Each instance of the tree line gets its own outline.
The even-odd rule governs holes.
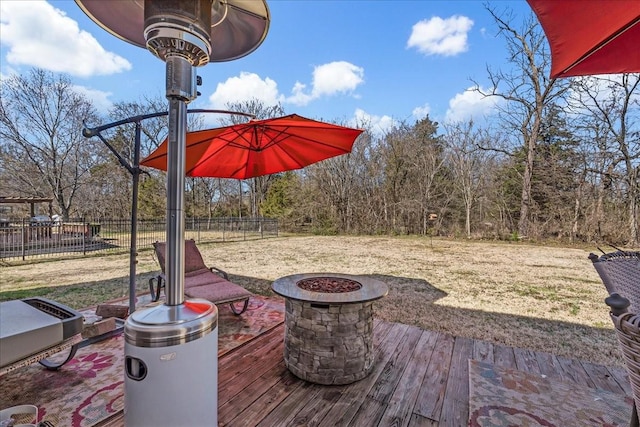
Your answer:
[[[185,198],[187,216],[266,216],[280,219],[282,229],[323,233],[410,234],[502,239],[557,239],[637,246],[640,239],[639,211],[640,195],[640,74],[549,80],[550,58],[544,34],[532,14],[520,23],[489,10],[506,47],[507,68],[488,65],[489,90],[476,83],[472,90],[495,101],[496,113],[481,121],[437,123],[428,116],[414,122],[400,121],[384,133],[376,132],[371,123],[362,122],[349,125],[365,129],[350,154],[330,159],[299,170],[246,180],[187,178]],[[92,101],[75,89],[68,76],[34,68],[25,75],[2,76],[0,94],[0,194],[7,196],[53,197],[56,212],[65,218],[81,216],[94,219],[130,217],[132,176],[99,139],[82,137],[82,128],[167,109],[167,101],[159,96],[115,104],[106,118],[99,115]],[[139,214],[140,218],[165,217],[165,173],[147,169],[140,180]],[[142,157],[152,151],[168,134],[165,116],[142,121]],[[108,131],[106,139],[131,164],[134,159],[134,124],[128,124]],[[228,109],[267,118],[286,114],[282,105],[267,105],[256,99],[228,105]],[[189,130],[204,128],[205,118],[201,115],[189,115]],[[224,117],[225,125],[247,120],[242,115]],[[345,126],[347,120],[332,120]]]

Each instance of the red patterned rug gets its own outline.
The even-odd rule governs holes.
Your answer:
[[[502,368],[486,363],[469,360],[469,403],[469,427],[499,427],[516,426],[539,427],[605,427],[628,426],[631,413],[632,398],[624,395],[587,387],[578,387],[574,384],[550,380],[541,376],[512,369]]]
[[[26,404],[38,405],[39,412],[39,421],[48,421],[57,427],[86,427],[94,425],[122,409],[124,405],[124,338],[121,334],[78,350],[76,356],[58,371],[48,371],[38,364],[19,369],[0,378],[0,408]],[[284,304],[282,299],[254,296],[250,301],[247,311],[239,316],[233,315],[227,306],[220,307],[218,320],[219,346],[219,356],[284,322]]]

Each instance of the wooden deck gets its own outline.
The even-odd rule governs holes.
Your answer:
[[[618,367],[609,367],[555,356],[550,354],[492,344],[484,341],[455,337],[406,325],[376,321],[374,331],[376,362],[372,373],[361,381],[346,386],[323,386],[311,384],[294,377],[283,365],[283,340],[284,326],[281,325],[221,357],[219,361],[219,426],[263,426],[267,427],[295,425],[317,426],[466,426],[468,419],[468,359],[474,359],[545,375],[549,378],[573,382],[582,387],[599,388],[618,393],[631,394],[625,371]],[[112,427],[123,425],[123,415],[118,415],[100,425]]]

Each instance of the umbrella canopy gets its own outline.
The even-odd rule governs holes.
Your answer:
[[[540,22],[550,44],[552,59],[551,78],[587,75],[640,72],[640,0],[617,0],[613,1],[597,0],[527,0]]]
[[[299,169],[316,162],[350,152],[356,138],[364,131],[309,119],[294,114],[282,117],[262,120],[252,120],[247,123],[207,130],[188,132],[186,136],[186,161],[185,174],[189,176],[245,179],[290,170]],[[141,165],[163,170],[167,170],[167,139],[157,149],[141,162]]]

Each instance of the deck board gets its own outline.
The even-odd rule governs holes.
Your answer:
[[[516,365],[515,357],[514,352],[514,348],[505,346],[498,344],[494,344],[494,364],[497,366],[511,368],[515,367]]]
[[[609,365],[608,369],[609,373],[613,379],[615,379],[616,383],[624,390],[624,393],[630,396],[632,395],[631,385],[629,381],[627,373],[625,369],[620,367],[610,367]]]
[[[321,386],[302,381],[291,374],[284,365],[282,356],[284,329],[282,324],[220,357],[219,362],[219,425],[242,426],[349,426],[353,425],[431,427],[467,426],[469,397],[468,360],[472,359],[514,369],[538,373],[556,381],[572,382],[583,387],[598,388],[621,394],[631,394],[625,369],[615,366],[604,366],[526,349],[521,349],[424,330],[412,326],[375,320],[374,325],[375,362],[371,373],[365,378],[352,384],[341,386]],[[123,416],[121,412],[100,423],[100,427],[123,427]]]
[[[290,393],[281,403],[278,407],[269,412],[257,425],[261,427],[267,427],[293,425],[293,421],[309,401],[315,400],[321,391],[320,387],[316,387],[312,384],[300,380],[301,385]]]
[[[267,365],[267,369],[262,375],[258,376],[249,377],[249,375],[241,376],[235,384],[247,384],[236,393],[232,394],[227,394],[220,389],[218,415],[220,420],[224,420],[231,419],[241,412],[245,411],[248,407],[253,406],[260,396],[266,392],[282,378],[285,373],[284,361],[281,361],[275,365]],[[225,425],[227,422],[220,422],[219,425]],[[242,381],[248,377],[250,381]],[[257,375],[256,371],[251,373]],[[237,390],[234,388],[233,393]]]
[[[494,364],[494,349],[492,344],[486,341],[475,340],[473,348],[473,359],[479,361]]]
[[[596,388],[595,384],[591,378],[590,378],[580,362],[579,361],[557,356],[561,367],[568,381],[573,382],[580,385],[589,387]]]
[[[410,358],[394,391],[390,398],[389,402],[380,421],[380,425],[391,426],[403,426],[407,425],[408,421],[417,400],[419,393],[420,387],[427,371],[428,363],[434,352],[437,336],[422,330],[419,340],[412,353]]]
[[[269,388],[245,410],[244,410],[234,418],[232,413],[226,418],[232,418],[226,425],[236,426],[239,425],[256,425],[264,418],[264,414],[270,412],[279,406],[283,400],[291,394],[295,390],[301,387],[301,382],[287,370],[281,372],[281,374],[277,381],[273,386]],[[223,425],[221,422],[219,425]]]
[[[368,376],[358,382],[343,386],[342,395],[320,424],[321,427],[333,427],[339,425],[351,425],[353,419],[362,403],[382,372],[384,368],[398,346],[409,326],[398,324],[388,324],[389,326],[386,332],[387,339],[378,343],[374,348],[376,353],[374,367]],[[376,339],[374,334],[374,344]]]
[[[521,371],[523,371],[537,374],[541,374],[541,370],[537,361],[535,353],[531,350],[527,349],[514,348],[514,352],[516,364],[516,368]]]
[[[337,386],[323,386],[316,388],[320,388],[319,392],[313,400],[307,400],[307,403],[301,409],[296,418],[297,422],[293,425],[317,426],[340,397],[340,391],[341,387]]]
[[[448,426],[463,427],[468,425],[468,407],[469,395],[468,360],[472,358],[473,350],[473,340],[466,338],[457,338],[455,341],[444,400],[440,420],[440,424]]]
[[[561,366],[556,356],[549,353],[536,352],[536,357],[540,369],[540,373],[550,379],[557,381],[562,381],[567,380],[563,373]]]
[[[422,384],[420,388],[418,398],[414,409],[414,413],[422,417],[435,421],[439,420],[445,395],[450,366],[454,345],[454,337],[444,334],[436,334],[436,347],[430,361]]]
[[[582,362],[582,365],[586,372],[588,376],[593,382],[597,388],[610,391],[616,393],[624,393],[624,391],[611,375],[606,367],[601,365],[597,365],[589,362]]]
[[[387,406],[385,403],[368,396],[358,410],[350,425],[355,426],[377,426]]]
[[[403,372],[407,365],[411,355],[422,333],[420,329],[413,326],[409,326],[399,345],[391,358],[387,361],[386,365],[376,381],[373,388],[368,394],[369,397],[386,404],[389,401],[390,397],[399,381]]]

